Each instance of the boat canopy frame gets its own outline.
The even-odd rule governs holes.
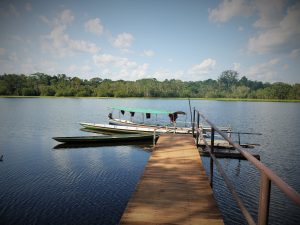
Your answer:
[[[145,108],[141,108],[123,107],[111,107],[111,109],[115,110],[119,110],[123,116],[126,113],[124,112],[129,112],[132,119],[133,116],[134,118],[135,113],[142,113],[143,117],[143,124],[144,122],[144,116],[146,113],[146,117],[148,120],[151,116],[151,114],[155,114],[157,120],[157,115],[159,114],[163,114],[168,115],[171,123],[176,124],[176,119],[177,121],[178,114],[185,115],[186,115],[186,113],[182,111],[172,111],[157,109]],[[112,118],[112,113],[111,112],[108,116],[111,120]],[[120,117],[120,114],[119,115]]]
[[[181,114],[185,115],[186,113],[182,111],[171,111],[158,109],[144,108],[139,108],[123,107],[110,107],[113,109],[123,111],[129,112],[142,113],[159,114],[168,114],[166,115],[173,114]]]

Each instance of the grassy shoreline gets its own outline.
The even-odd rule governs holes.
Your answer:
[[[184,98],[174,97],[176,98],[168,97],[121,97],[79,97],[71,96],[67,97],[67,96],[58,97],[54,96],[0,96],[0,98],[58,98],[56,99],[63,98],[72,98],[79,99],[83,98],[90,99],[118,99],[116,98],[123,99],[164,99],[181,100],[185,100],[190,99],[188,98]],[[254,102],[300,102],[300,100],[290,99],[284,99],[286,100],[278,99],[253,99],[233,98],[190,98],[192,100],[202,100],[221,101],[235,101]]]

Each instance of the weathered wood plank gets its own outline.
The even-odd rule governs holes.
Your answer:
[[[163,224],[224,224],[207,178],[198,151],[195,146],[192,136],[186,135],[169,134],[160,136],[158,143],[150,158],[143,175],[134,193],[129,202],[121,219],[120,224],[125,225],[129,224],[133,225],[144,224],[142,225]]]

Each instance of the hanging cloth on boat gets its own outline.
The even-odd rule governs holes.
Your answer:
[[[136,112],[130,112],[131,117],[134,117],[135,113]]]
[[[150,119],[151,115],[150,113],[146,113],[146,118],[149,119]]]
[[[178,116],[177,113],[173,113],[175,114],[169,114],[170,121],[173,123],[175,122]]]
[[[126,114],[125,113],[125,111],[123,110],[121,110],[122,115]]]

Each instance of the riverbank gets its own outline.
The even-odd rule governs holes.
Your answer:
[[[300,102],[300,100],[292,99],[255,99],[235,98],[180,98],[174,97],[176,98],[168,97],[126,97],[122,98],[116,97],[83,97],[67,96],[63,96],[59,97],[55,96],[0,96],[0,98],[58,98],[58,99],[62,98],[87,99],[164,99],[183,100],[189,100],[187,99],[194,100],[203,100],[222,101],[236,101],[255,102]]]

